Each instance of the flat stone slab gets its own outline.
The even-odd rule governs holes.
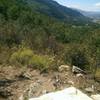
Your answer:
[[[68,88],[67,88],[63,90],[56,92],[49,93],[44,95],[37,98],[32,98],[28,100],[93,100],[93,99],[89,97],[85,94],[83,93],[79,90],[74,87],[70,87]],[[100,100],[100,99],[99,98],[99,100]]]

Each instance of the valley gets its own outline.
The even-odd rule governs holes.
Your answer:
[[[0,0],[0,100],[27,100],[32,97],[39,96],[43,94],[52,92],[64,89],[73,86],[85,93],[89,96],[93,94],[100,94],[100,23],[96,18],[95,20],[91,19],[92,15],[87,16],[82,13],[76,9],[66,7],[52,0],[5,0]],[[59,71],[59,67],[62,65],[66,65],[70,67],[70,69],[62,72]],[[73,73],[72,70],[73,66],[77,66],[79,70],[80,68],[84,73]],[[77,77],[77,74],[83,74],[83,77]],[[90,91],[86,91],[87,87]]]

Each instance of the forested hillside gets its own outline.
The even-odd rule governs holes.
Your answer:
[[[90,22],[89,18],[86,17],[76,10],[68,8],[69,7],[65,7],[61,5],[60,5],[56,2],[52,0],[27,0],[27,2],[32,9],[33,10],[34,10],[43,14],[48,15],[49,15],[49,16],[62,21],[67,21],[65,22],[69,23],[84,24]]]
[[[80,67],[85,70],[88,70],[95,71],[96,68],[100,66],[100,25],[90,22],[90,19],[87,18],[78,12],[69,8],[66,8],[51,0],[9,0],[0,0],[0,64],[6,65],[4,64],[19,66],[32,66],[33,68],[37,68],[41,70],[50,68],[51,69],[57,69],[58,64],[66,64],[75,65]]]

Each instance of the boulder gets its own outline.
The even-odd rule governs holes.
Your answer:
[[[49,93],[39,97],[35,98],[28,99],[31,100],[94,100],[92,99],[85,94],[83,93],[79,90],[74,87],[70,87],[68,88],[67,88],[63,90],[56,92]]]

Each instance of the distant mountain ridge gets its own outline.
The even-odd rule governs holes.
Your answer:
[[[95,20],[100,20],[100,12],[98,11],[85,11],[77,9],[80,13],[87,17],[91,18]]]
[[[55,18],[58,19],[71,22],[81,22],[79,21],[87,22],[90,20],[78,11],[67,7],[66,7],[59,4],[55,1],[51,0],[27,0],[27,2],[31,7],[32,9],[41,13]]]
[[[100,20],[100,12],[87,12],[83,14],[91,18],[95,19]]]

